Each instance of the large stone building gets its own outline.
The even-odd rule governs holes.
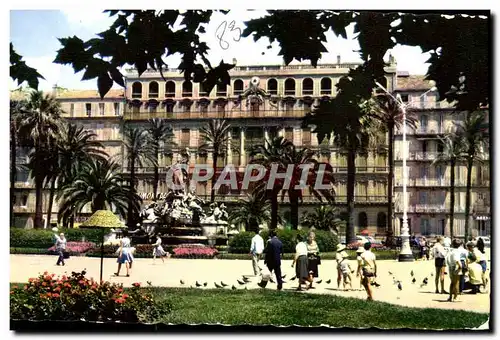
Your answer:
[[[290,140],[298,147],[307,147],[315,150],[318,160],[330,163],[334,168],[336,179],[336,201],[341,209],[345,209],[346,195],[347,163],[346,154],[330,141],[319,141],[309,129],[301,127],[301,119],[310,108],[322,98],[335,96],[337,81],[356,65],[343,63],[319,65],[315,68],[304,65],[237,66],[230,71],[232,85],[225,88],[217,86],[208,94],[196,83],[186,83],[178,70],[169,69],[163,72],[165,79],[161,77],[159,72],[148,70],[139,77],[133,69],[127,74],[125,91],[112,89],[102,101],[96,91],[54,91],[65,112],[64,117],[74,123],[96,132],[98,140],[102,141],[109,155],[122,164],[124,173],[128,172],[122,141],[123,126],[146,127],[150,118],[162,118],[167,120],[173,128],[175,147],[167,150],[160,160],[161,173],[158,193],[166,192],[165,167],[177,161],[179,154],[189,152],[189,166],[197,164],[211,164],[211,154],[200,152],[199,147],[203,142],[199,131],[211,118],[225,118],[231,123],[230,144],[218,165],[221,169],[225,164],[232,164],[241,170],[249,161],[250,149],[257,144],[263,144],[265,138],[281,135]],[[355,193],[355,224],[357,230],[368,229],[377,234],[385,234],[387,221],[387,188],[388,166],[386,148],[373,148],[355,158],[357,167]],[[430,85],[422,81],[415,86],[413,77],[397,74],[395,61],[391,57],[391,64],[386,68],[387,74],[385,84],[389,91],[400,91],[404,98],[410,101],[429,89]],[[18,176],[19,196],[16,206],[17,226],[31,225],[34,212],[34,191],[25,173]],[[147,200],[151,198],[153,175],[152,167],[137,168],[139,179],[137,191]],[[432,111],[448,118],[448,109],[440,108],[435,92],[429,92],[424,98],[422,112]],[[395,195],[396,219],[400,216],[400,162],[401,148],[396,141],[396,164]],[[428,233],[440,230],[425,227],[439,222],[439,217],[424,223],[424,216],[419,216],[411,219],[411,231]],[[264,91],[261,100],[254,101],[240,100],[240,94],[244,96],[252,81]],[[233,204],[241,195],[221,186],[216,199]],[[301,212],[321,203],[305,190]],[[199,196],[210,198],[210,183],[199,184],[196,190]],[[424,200],[416,202],[410,193],[411,212],[418,212],[417,206],[432,204]],[[288,220],[288,203],[285,197],[279,212]],[[417,143],[410,140],[410,158],[416,151]],[[421,165],[413,160],[407,164],[416,170]],[[410,179],[420,175],[419,169],[411,172]],[[387,144],[387,137],[383,135],[378,144]],[[82,219],[88,214],[89,210],[83,210]],[[419,139],[419,133],[410,138]],[[57,203],[53,209],[57,213]]]

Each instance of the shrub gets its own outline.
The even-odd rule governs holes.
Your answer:
[[[55,244],[54,232],[52,230],[44,229],[34,229],[12,228],[10,230],[10,246],[17,248],[44,248],[46,249]],[[92,229],[59,229],[59,231],[64,233],[68,242],[75,241],[80,243],[84,237],[85,241],[92,242],[99,244],[101,243],[102,234],[102,230]]]
[[[85,277],[85,271],[79,273],[73,272],[70,277],[63,276],[56,278],[54,274],[50,275],[46,272],[37,278],[30,278],[29,283],[22,287],[13,287],[10,293],[10,315],[12,319],[43,320],[75,320],[98,321],[146,322],[157,321],[163,316],[171,312],[171,305],[167,303],[157,303],[148,289],[141,288],[139,283],[133,284],[133,288],[124,292],[122,285],[106,282],[99,283]]]
[[[70,253],[72,255],[77,255],[86,253],[89,250],[95,247],[95,243],[91,242],[67,242],[66,247],[66,251]],[[55,245],[48,249],[48,253],[54,254],[56,251]]]
[[[356,250],[360,247],[362,247],[364,246],[364,242],[356,241],[357,242],[352,242],[347,245],[346,248],[350,250]],[[373,249],[377,249],[386,250],[390,248],[384,246],[383,244],[373,243],[371,245],[372,250]]]
[[[251,232],[240,232],[232,237],[229,241],[228,247],[229,246],[228,250],[230,253],[247,254],[249,253],[251,244],[251,239],[254,237],[255,233]]]
[[[49,254],[47,249],[45,248],[21,248],[11,247],[10,250],[10,254],[26,254],[41,255],[45,255]]]

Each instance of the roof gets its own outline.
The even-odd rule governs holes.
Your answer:
[[[97,90],[69,90],[63,89],[65,90],[58,89],[56,97],[62,99],[101,99],[99,94]],[[103,97],[108,99],[115,98],[124,98],[124,90],[120,89],[112,89]]]
[[[432,88],[431,80],[426,80],[424,75],[412,75],[408,76],[398,76],[397,78],[396,91],[409,91],[428,90]]]

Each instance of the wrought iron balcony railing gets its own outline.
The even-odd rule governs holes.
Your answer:
[[[246,118],[301,118],[305,116],[306,110],[270,110],[248,111],[244,111],[240,110],[236,111],[212,111],[202,112],[198,111],[182,112],[165,112],[167,111],[158,109],[157,111],[143,110],[125,110],[123,118],[126,120],[146,120],[154,118],[159,118],[176,120],[197,119],[213,119],[218,118],[223,119]]]

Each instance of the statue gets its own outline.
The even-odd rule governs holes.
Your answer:
[[[202,219],[201,222],[203,224],[227,224],[228,212],[224,209],[226,208],[223,202],[220,206],[216,203],[212,203],[210,207],[211,207],[211,215],[206,218]]]
[[[259,77],[252,77],[250,81],[248,89],[247,89],[241,94],[239,98],[246,98],[246,106],[260,106],[264,102],[264,98],[270,97],[270,95],[264,90],[259,87],[260,81]]]

